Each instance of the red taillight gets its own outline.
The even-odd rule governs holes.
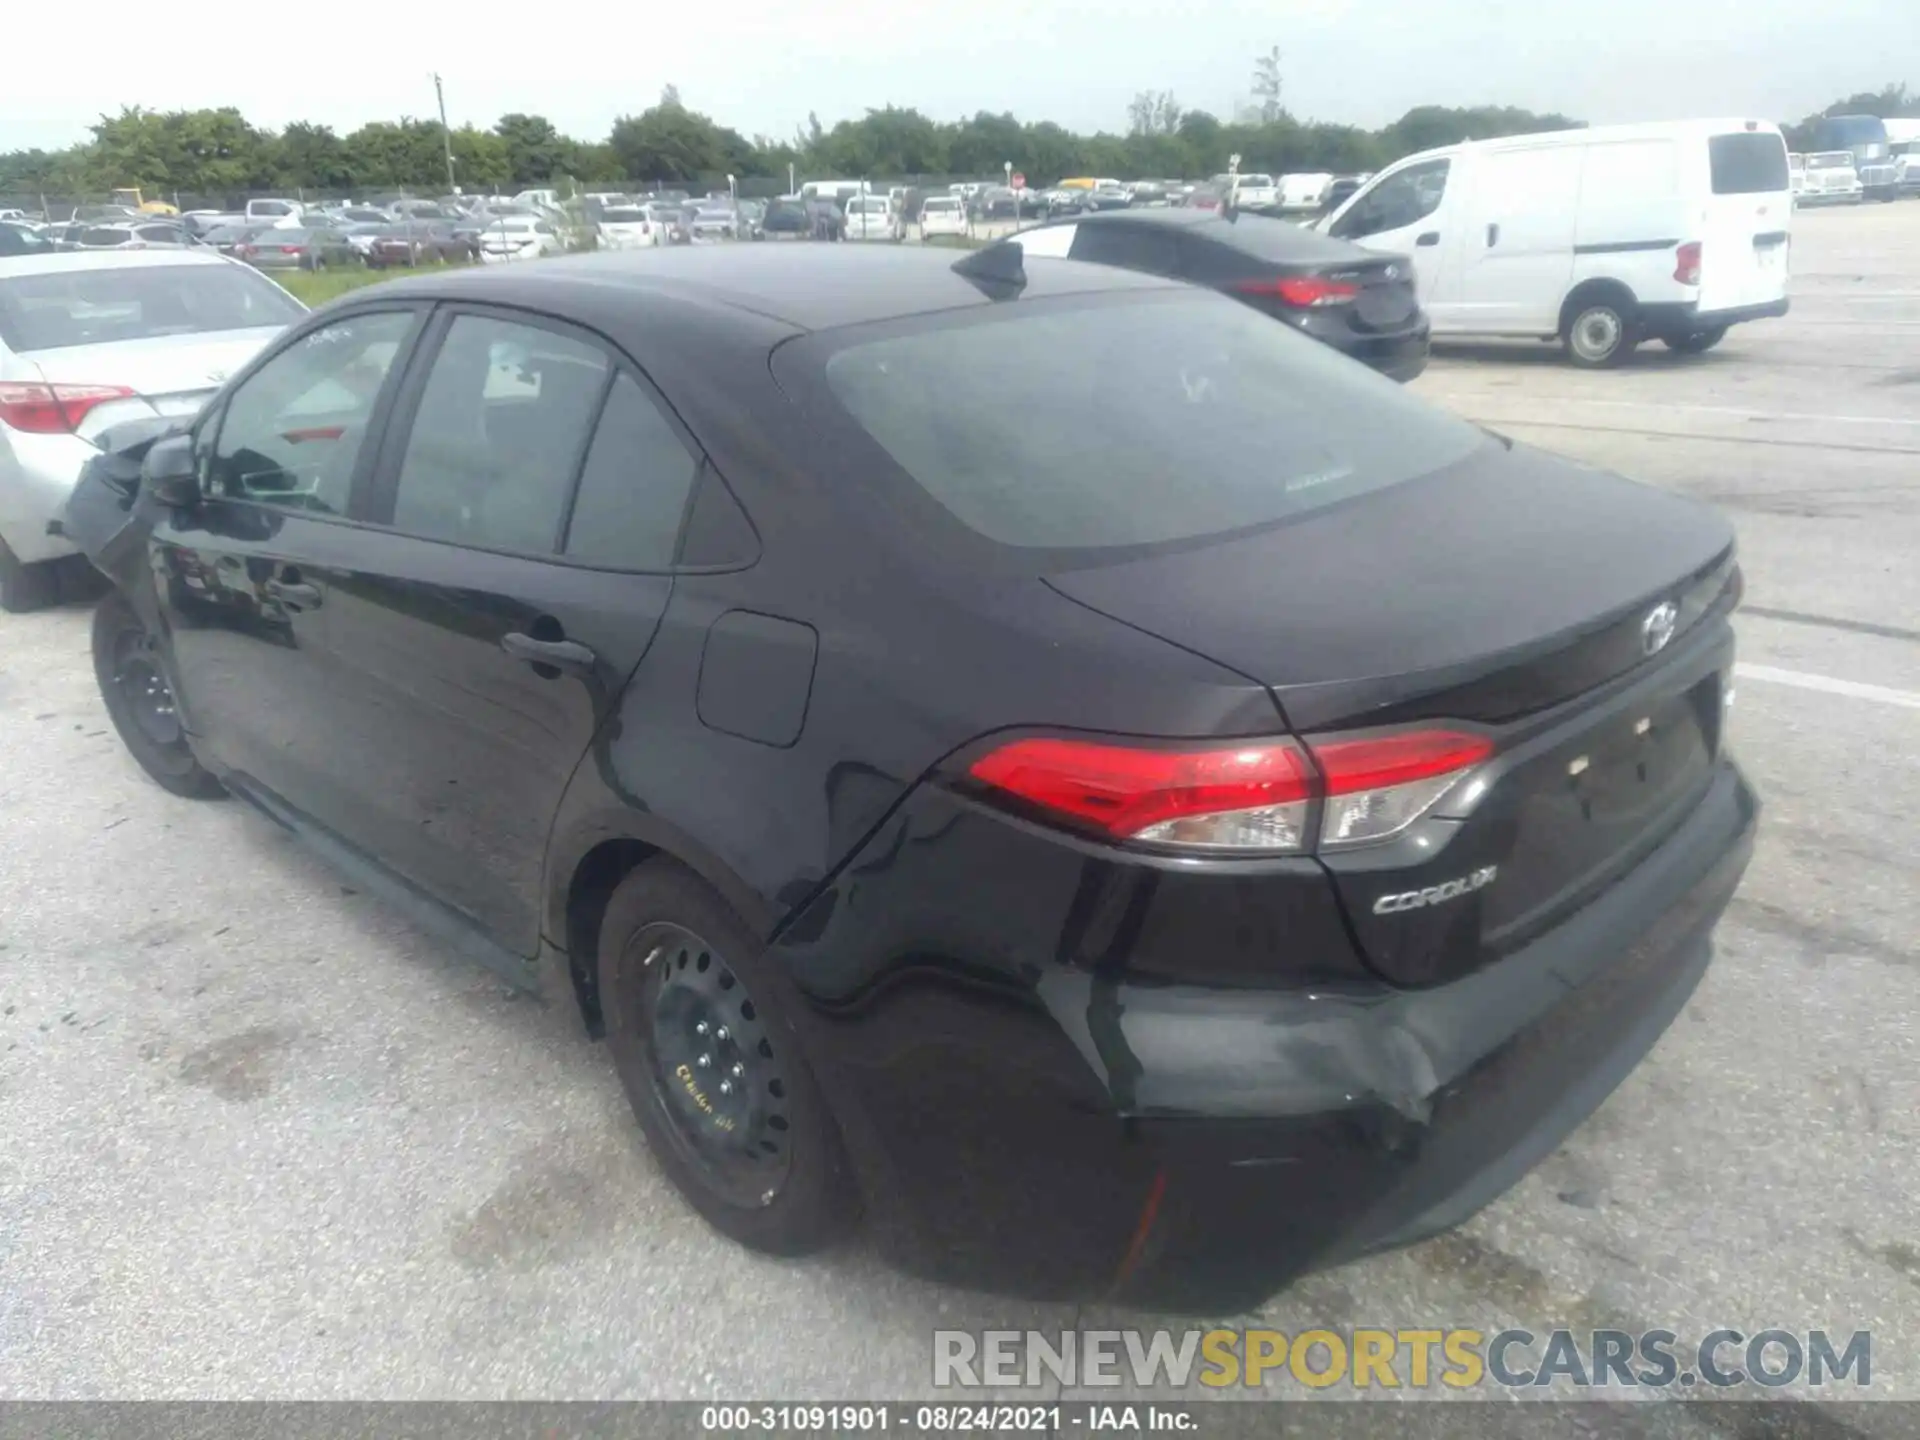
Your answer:
[[[1228,815],[1266,812],[1272,843],[1252,848],[1299,849],[1302,813],[1312,794],[1312,776],[1304,752],[1289,740],[1201,750],[1145,749],[1074,740],[1034,738],[1015,741],[982,757],[969,768],[974,779],[1119,839],[1221,844],[1183,835],[1190,821],[1216,821]]]
[[[91,409],[103,403],[131,396],[136,392],[121,386],[82,384],[48,384],[0,382],[0,421],[17,431],[41,434],[73,433]]]
[[[1357,283],[1318,276],[1287,276],[1271,279],[1241,282],[1234,287],[1242,293],[1274,297],[1287,305],[1299,308],[1312,308],[1349,303],[1361,292]]]
[[[1493,754],[1492,742],[1481,736],[1449,731],[1417,731],[1379,737],[1314,741],[1310,746],[1324,778],[1326,801],[1317,839],[1322,850],[1364,845],[1396,834],[1429,810],[1473,768]]]
[[[290,255],[303,255],[307,252],[303,246],[283,245],[278,247],[279,253]]]
[[[1199,748],[1147,748],[1081,740],[1030,738],[1009,742],[975,761],[968,770],[972,779],[1082,828],[1091,828],[1109,838],[1183,849],[1231,853],[1298,853],[1372,843],[1397,833],[1425,813],[1494,750],[1484,737],[1449,731],[1418,731],[1385,736],[1309,742],[1258,740]]]
[[[1674,280],[1687,285],[1699,285],[1701,274],[1702,244],[1698,242],[1687,242],[1677,247]]]

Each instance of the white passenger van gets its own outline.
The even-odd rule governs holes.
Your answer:
[[[1644,338],[1660,338],[1671,348],[1695,353],[1716,345],[1733,323],[1786,314],[1792,204],[1786,145],[1776,124],[1737,119],[1600,127],[1464,143],[1412,156],[1383,171],[1316,227],[1337,238],[1411,257],[1434,337],[1523,337],[1561,341],[1573,363],[1593,368],[1621,363]]]

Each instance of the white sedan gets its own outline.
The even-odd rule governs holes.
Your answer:
[[[0,610],[35,609],[59,599],[64,569],[86,575],[91,569],[66,540],[47,533],[107,427],[135,419],[194,416],[223,381],[306,309],[301,303],[250,267],[200,248],[58,252],[0,259]]]
[[[663,243],[663,230],[646,208],[637,206],[604,207],[596,227],[597,242],[601,249],[614,250],[649,248]]]
[[[504,216],[489,223],[479,237],[480,255],[483,262],[491,263],[540,258],[564,253],[566,246],[552,223],[544,219],[528,216]]]

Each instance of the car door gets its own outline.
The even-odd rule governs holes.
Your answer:
[[[355,533],[347,516],[372,458],[371,438],[382,422],[395,378],[425,313],[416,306],[367,309],[302,331],[246,374],[194,431],[204,499],[197,507],[161,513],[153,527],[149,554],[170,644],[184,719],[214,766],[324,822],[338,819],[335,684],[327,635],[327,603],[334,567]]]
[[[1450,233],[1448,189],[1457,180],[1455,163],[1448,157],[1406,165],[1383,175],[1360,194],[1330,224],[1327,234],[1373,249],[1413,256],[1419,299],[1439,332],[1450,297],[1450,269],[1460,236]]]
[[[1561,144],[1489,151],[1480,153],[1454,208],[1460,218],[1455,270],[1447,303],[1450,329],[1490,334],[1551,335],[1559,329],[1559,311],[1571,283],[1585,146]]]
[[[484,929],[496,943],[525,956],[537,949],[542,861],[548,828],[570,776],[649,646],[672,591],[671,564],[699,453],[646,380],[616,350],[588,331],[515,313],[457,305],[440,315],[400,398],[369,500],[369,521],[350,567],[333,581],[332,633],[354,722],[356,834],[377,858]]]

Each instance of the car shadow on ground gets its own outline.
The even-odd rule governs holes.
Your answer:
[[[1583,373],[1567,360],[1559,342],[1516,341],[1434,341],[1431,348],[1432,355],[1438,359],[1565,369],[1572,373]],[[1741,356],[1717,350],[1701,354],[1688,354],[1671,350],[1655,340],[1643,343],[1619,369],[1630,370],[1645,368],[1702,368],[1741,363]]]

